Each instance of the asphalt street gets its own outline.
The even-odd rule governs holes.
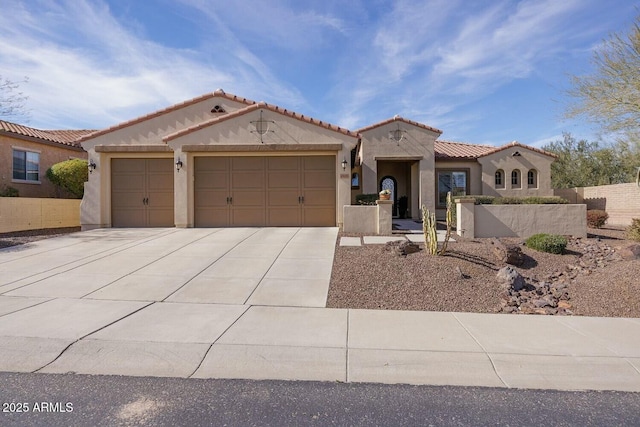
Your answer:
[[[481,426],[563,425],[569,426],[640,425],[640,393],[608,392],[565,392],[549,390],[522,390],[498,388],[417,386],[323,382],[297,382],[143,377],[0,373],[0,399],[2,406],[0,426],[68,426],[161,425],[190,426],[211,425],[216,426],[383,425]]]

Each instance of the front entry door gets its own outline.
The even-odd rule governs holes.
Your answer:
[[[380,191],[387,189],[390,190],[391,194],[390,200],[394,201],[393,202],[392,209],[392,216],[397,216],[397,181],[391,176],[387,176],[381,179],[380,186]]]

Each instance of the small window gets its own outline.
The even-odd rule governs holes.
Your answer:
[[[537,171],[536,171],[532,169],[528,171],[527,176],[527,180],[528,188],[538,188],[537,177]]]
[[[505,187],[504,176],[504,171],[502,170],[497,170],[495,173],[495,188],[503,188]]]
[[[215,105],[211,111],[211,113],[226,113],[226,111],[223,107],[219,105]]]
[[[512,171],[511,176],[511,187],[514,188],[521,188],[520,171],[516,169]]]
[[[359,174],[357,173],[353,173],[351,179],[351,183],[352,189],[358,189],[360,188],[359,179]]]
[[[17,180],[33,182],[40,182],[39,173],[39,153],[19,150],[13,149],[13,179]]]

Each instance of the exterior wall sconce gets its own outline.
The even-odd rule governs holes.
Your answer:
[[[343,162],[342,160],[341,164],[343,171],[345,171],[348,163],[346,160],[346,158],[343,158]]]
[[[89,173],[92,173],[97,167],[97,166],[93,159],[90,159],[88,165],[88,169]]]
[[[175,163],[177,172],[179,172],[183,166],[183,163],[179,157]]]
[[[260,136],[260,142],[263,143],[263,136],[269,132],[275,132],[271,130],[269,124],[272,123],[276,123],[272,120],[267,120],[263,119],[263,112],[264,111],[260,110],[260,116],[259,120],[249,122],[256,128],[250,133],[258,133]]]
[[[399,141],[400,142],[404,139],[404,135],[407,131],[400,129],[400,125],[398,124],[396,129],[389,132],[389,138],[394,141],[399,145]]]

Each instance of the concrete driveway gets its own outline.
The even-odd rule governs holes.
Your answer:
[[[0,371],[214,378],[277,379],[536,388],[640,391],[640,319],[593,318],[343,309],[325,309],[337,232],[335,228],[241,228],[233,229],[111,229],[77,233],[0,251]]]

